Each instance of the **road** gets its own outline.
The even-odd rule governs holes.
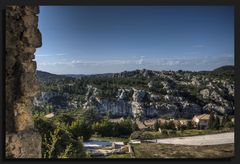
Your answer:
[[[196,136],[186,137],[169,138],[165,139],[149,140],[148,141],[152,142],[156,142],[157,140],[157,143],[167,144],[171,144],[188,145],[214,145],[225,144],[234,143],[234,134],[233,132],[229,132],[227,133],[223,133],[207,135]]]

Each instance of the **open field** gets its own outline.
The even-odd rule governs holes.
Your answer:
[[[106,158],[132,158],[130,154],[114,154],[112,155],[106,156]]]
[[[134,151],[135,157],[136,158],[229,158],[234,156],[234,144],[211,145],[203,146],[194,146],[166,144],[146,143],[143,143],[135,145],[132,146]]]
[[[207,135],[194,136],[188,137],[183,137],[169,138],[163,139],[151,140],[149,141],[165,144],[170,144],[187,145],[212,145],[225,144],[229,144],[234,143],[234,133],[232,132],[230,132],[228,133],[215,134]]]
[[[170,135],[166,135],[162,134],[157,131],[143,131],[139,133],[140,134],[136,136],[132,136],[132,139],[146,140],[147,139],[156,139],[169,138],[182,137],[195,136],[204,135],[217,134],[229,132],[234,132],[234,129],[232,128],[225,128],[227,129],[214,130],[206,129],[202,130],[196,129],[189,129],[182,131],[184,132],[178,131],[175,132],[177,133],[173,133]]]

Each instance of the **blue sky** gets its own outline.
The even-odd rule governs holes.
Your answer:
[[[232,6],[41,6],[39,17],[39,28],[42,34],[42,47],[37,49],[36,53],[37,69],[40,70],[58,74],[87,74],[104,73],[121,72],[127,70],[143,69],[162,70],[189,70],[193,71],[206,70],[211,70],[224,65],[234,65],[234,10]]]

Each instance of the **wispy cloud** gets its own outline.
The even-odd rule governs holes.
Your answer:
[[[140,58],[137,62],[138,66],[139,65],[143,64],[144,58],[146,56],[140,56]]]
[[[56,56],[65,56],[67,54],[61,53],[57,53]]]
[[[52,55],[44,54],[36,54],[37,57],[45,57],[50,56]]]
[[[87,60],[79,59],[63,61],[43,62],[38,62],[37,64],[40,69],[54,69],[58,71],[72,70],[68,72],[74,71],[84,71],[82,73],[96,73],[113,71],[116,72],[120,72],[126,70],[131,70],[143,68],[157,70],[177,70],[181,69],[186,70],[209,70],[225,65],[234,64],[234,56],[210,57],[191,57],[185,58],[187,57],[177,58],[161,58],[157,59],[151,58],[145,58],[144,56],[140,56],[139,59],[124,59],[92,60]]]
[[[54,54],[36,54],[37,57],[48,57],[61,56],[65,56],[68,54],[62,53],[58,53]]]

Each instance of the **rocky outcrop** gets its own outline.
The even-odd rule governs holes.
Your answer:
[[[131,114],[131,105],[128,101],[124,100],[120,100],[114,101],[107,99],[99,99],[94,96],[91,96],[88,100],[83,106],[86,109],[94,109],[100,113],[101,114],[110,114],[115,117],[119,117],[132,115]]]
[[[20,131],[16,133],[6,135],[6,141],[7,145],[6,146],[6,156],[9,158],[41,158],[41,153],[38,151],[41,150],[41,142],[38,141],[41,141],[41,137],[40,136],[37,132],[31,131],[27,130],[29,131]]]
[[[161,96],[152,94],[143,90],[138,90],[134,88],[133,89],[132,101],[129,101],[129,94],[130,90],[124,89],[119,89],[118,93],[117,100],[114,101],[109,99],[100,99],[95,95],[90,96],[86,103],[84,104],[84,108],[89,109],[96,109],[99,113],[103,114],[110,113],[114,117],[133,116],[133,117],[142,119],[146,118],[159,117],[176,117],[180,116],[184,118],[192,118],[196,114],[201,114],[201,108],[198,104],[191,103],[184,101],[182,97],[176,97],[168,95],[163,96],[167,102],[160,102]],[[173,103],[182,102],[180,107]],[[93,89],[89,86],[89,90]],[[88,90],[87,94],[90,92]]]
[[[41,46],[41,34],[38,29],[38,18],[39,8],[32,6],[8,6],[6,9],[6,75],[5,73],[6,81],[6,151],[6,157],[21,158],[37,158],[41,157],[41,149],[39,145],[41,145],[41,137],[34,130],[34,125],[32,117],[32,106],[33,96],[38,92],[39,88],[36,78],[36,62],[33,61],[36,48]]]
[[[208,89],[204,89],[200,91],[201,96],[202,94],[203,99],[208,99],[210,94],[209,90]]]
[[[229,107],[219,106],[215,104],[210,103],[208,104],[203,107],[203,111],[208,112],[212,111],[218,114],[224,115],[225,114],[232,114],[234,110],[233,108]]]
[[[188,118],[190,119],[196,115],[200,114],[202,111],[201,107],[198,105],[194,103],[190,103],[186,101],[185,101],[181,103],[181,108],[180,117],[184,118]]]
[[[110,114],[115,117],[132,116],[136,118],[159,117],[181,117],[190,119],[195,115],[204,113],[208,113],[213,110],[222,115],[234,112],[234,99],[233,101],[234,87],[233,82],[228,77],[219,79],[217,76],[211,74],[210,72],[206,73],[199,73],[187,71],[155,71],[143,69],[144,70],[125,71],[121,73],[116,73],[108,75],[104,74],[95,76],[103,79],[100,89],[98,84],[90,81],[87,85],[87,91],[82,94],[80,105],[75,105],[76,107],[93,108],[103,114]],[[113,83],[107,83],[113,76],[115,78]],[[94,81],[94,77],[90,75],[89,77]],[[109,87],[104,92],[104,87]],[[85,101],[81,101],[84,96]],[[105,77],[107,81],[103,81]],[[129,87],[127,83],[125,83],[129,81]],[[83,86],[85,91],[85,86]],[[210,103],[211,105],[206,105]]]

